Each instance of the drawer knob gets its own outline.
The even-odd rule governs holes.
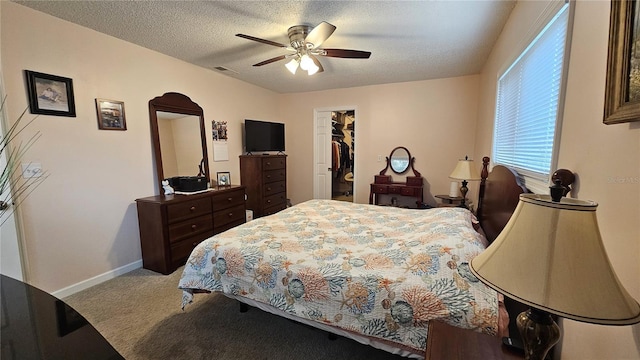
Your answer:
[[[194,230],[198,227],[196,226],[198,225],[194,224],[192,225],[191,226],[192,230]]]
[[[268,186],[266,190],[268,191],[271,191],[271,188],[269,187]]]
[[[234,216],[233,215],[233,213],[231,212],[227,215],[230,217]]]
[[[191,210],[192,212],[196,210],[196,208],[197,207],[193,206],[190,208],[190,212]]]
[[[198,242],[193,242],[192,244],[193,246],[197,246],[198,244]]]
[[[267,203],[271,203],[271,202],[270,198],[268,201],[267,199]]]
[[[271,178],[271,175],[266,175],[267,180],[268,179]]]
[[[233,198],[231,197],[229,197],[228,200],[230,202],[232,202]]]
[[[266,165],[271,165],[271,163],[270,162],[266,162]]]

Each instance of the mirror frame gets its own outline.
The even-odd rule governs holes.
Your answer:
[[[172,92],[168,92],[163,95],[156,97],[149,101],[149,113],[150,119],[152,140],[154,152],[156,169],[156,173],[159,189],[162,189],[162,182],[165,178],[164,175],[158,126],[157,111],[161,111],[180,114],[198,116],[200,120],[200,128],[202,152],[202,169],[207,182],[210,183],[210,175],[206,139],[205,122],[202,108],[188,97],[180,93]]]
[[[392,172],[393,172],[400,175],[400,174],[404,174],[409,168],[412,164],[412,158],[410,153],[406,147],[400,146],[392,150],[389,157],[389,166]],[[407,156],[407,162],[405,167],[401,171],[394,168],[393,164],[392,164],[394,153],[399,150],[403,150],[406,152]]]
[[[407,148],[402,146],[398,146],[392,150],[390,154],[386,159],[386,164],[385,168],[380,171],[379,174],[381,176],[385,176],[387,170],[391,168],[392,172],[397,173],[395,174],[401,175],[407,172],[410,167],[413,172],[414,177],[421,177],[421,173],[416,170],[414,166],[415,158],[411,156],[411,154]],[[391,158],[394,152],[399,149],[404,149],[407,153],[409,157],[409,164],[403,172],[399,173],[392,169],[390,163],[391,165]]]

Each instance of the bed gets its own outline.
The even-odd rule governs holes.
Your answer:
[[[476,218],[470,211],[460,208],[407,209],[324,200],[310,200],[270,216],[257,219],[207,239],[195,248],[187,261],[179,285],[183,292],[183,308],[192,301],[197,292],[218,292],[251,306],[343,336],[401,356],[423,359],[429,321],[438,320],[459,327],[495,335],[506,335],[508,318],[499,294],[479,282],[469,271],[469,261],[483,250],[505,224],[518,201],[519,194],[526,191],[512,171],[500,166],[494,167],[490,177],[487,171],[489,159],[484,158],[478,214],[481,223],[489,224],[490,234],[486,238]]]

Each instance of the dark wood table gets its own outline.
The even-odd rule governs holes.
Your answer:
[[[524,359],[523,354],[513,351],[502,344],[501,338],[451,326],[441,322],[433,321],[429,323],[425,360],[453,360],[457,359],[474,360],[491,360],[495,359],[510,360],[519,360]]]
[[[62,301],[41,290],[3,274],[0,278],[1,290],[1,348],[0,359],[74,359],[117,360],[124,359],[86,319],[72,308]]]

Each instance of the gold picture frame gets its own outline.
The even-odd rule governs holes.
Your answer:
[[[603,123],[608,124],[613,124],[640,121],[640,32],[635,32],[632,25],[640,19],[640,11],[637,0],[618,0],[611,2],[611,8],[607,65],[604,114]]]
[[[96,105],[98,128],[101,130],[127,130],[126,125],[126,120],[124,106],[124,102],[97,98],[95,100]]]

